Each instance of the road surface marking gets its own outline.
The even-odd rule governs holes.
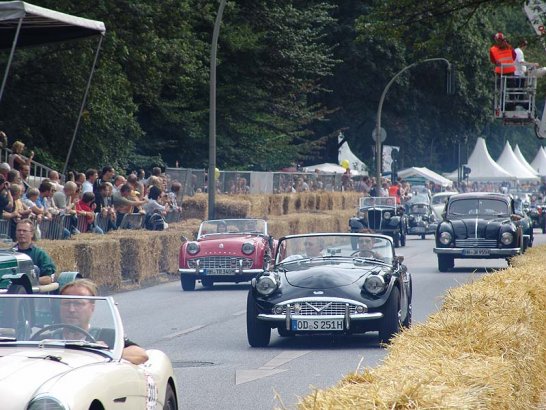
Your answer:
[[[177,337],[185,335],[193,332],[205,327],[205,325],[198,325],[178,332],[167,335],[161,338],[160,340],[171,340]]]
[[[267,377],[287,371],[287,369],[278,369],[278,367],[300,357],[309,353],[311,351],[299,351],[295,352],[291,351],[287,351],[280,354],[257,369],[246,369],[236,370],[236,385],[238,385],[263,378]]]

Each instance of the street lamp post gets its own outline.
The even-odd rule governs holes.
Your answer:
[[[225,5],[227,0],[221,0],[216,18],[214,27],[211,47],[210,68],[210,98],[209,121],[209,158],[208,181],[208,219],[214,219],[215,215],[215,207],[216,177],[215,173],[216,165],[216,62],[217,48],[220,26]]]
[[[375,151],[376,149],[376,181],[379,188],[381,185],[382,151],[380,134],[381,136],[381,116],[383,103],[386,96],[387,92],[396,79],[403,73],[413,67],[419,64],[427,62],[436,61],[442,61],[446,62],[448,66],[448,70],[451,71],[451,64],[447,59],[443,58],[430,58],[411,64],[400,71],[391,79],[384,89],[380,98],[377,113],[375,134],[376,136],[375,140],[376,144]]]

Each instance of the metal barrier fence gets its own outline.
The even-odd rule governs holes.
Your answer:
[[[269,172],[247,171],[221,171],[216,179],[217,192],[225,194],[260,194],[285,193],[311,191],[342,191],[342,174],[315,173],[301,172]],[[182,185],[181,194],[191,196],[200,192],[206,192],[207,188],[206,169],[166,168],[165,172],[171,185],[175,180]]]
[[[32,186],[37,187],[39,186],[42,179],[47,178],[49,171],[54,170],[46,166],[33,160],[31,162],[31,167],[29,177],[29,182]],[[4,162],[9,163],[9,157],[12,153],[12,150],[8,148],[0,148],[0,162]]]

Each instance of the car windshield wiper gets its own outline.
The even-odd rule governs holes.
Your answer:
[[[354,258],[356,262],[375,262],[385,264],[387,263],[383,260],[372,257],[363,257],[359,256]]]

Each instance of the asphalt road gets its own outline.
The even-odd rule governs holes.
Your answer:
[[[248,285],[221,284],[205,290],[199,283],[194,292],[183,292],[178,281],[147,288],[115,294],[128,337],[146,348],[160,349],[168,354],[174,364],[178,385],[179,405],[181,409],[270,409],[282,407],[294,408],[299,398],[312,392],[312,386],[322,388],[332,386],[344,376],[359,369],[378,365],[385,356],[386,350],[378,346],[376,333],[350,337],[310,337],[282,338],[273,330],[271,344],[266,348],[252,348],[247,344],[245,315]],[[434,243],[432,235],[423,240],[410,236],[406,247],[397,249],[397,254],[405,256],[405,263],[413,276],[413,323],[422,322],[439,308],[446,290],[477,278],[492,270],[506,267],[505,260],[456,260],[454,269],[448,273],[438,273],[437,260],[432,250]],[[545,236],[535,229],[535,244],[546,242]]]

